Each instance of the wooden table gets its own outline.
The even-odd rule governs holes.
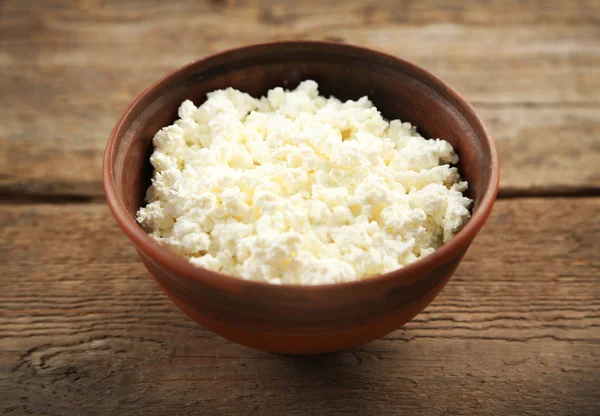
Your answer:
[[[10,414],[95,415],[238,414],[326,415],[355,413],[369,415],[396,414],[591,415],[600,413],[600,80],[600,1],[508,0],[452,5],[445,0],[405,1],[209,1],[32,1],[0,0],[0,383],[0,411]],[[104,204],[100,179],[101,158],[106,139],[120,112],[144,87],[168,71],[204,55],[238,45],[285,38],[326,39],[372,46],[418,63],[444,78],[475,105],[497,140],[502,168],[500,198],[490,219],[448,286],[430,307],[403,328],[363,347],[330,355],[300,358],[270,354],[235,345],[202,329],[177,309],[151,280]]]

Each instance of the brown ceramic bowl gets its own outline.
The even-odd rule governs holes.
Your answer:
[[[139,95],[121,116],[109,138],[103,161],[103,183],[108,204],[116,220],[134,244],[144,264],[164,292],[187,314],[206,328],[226,338],[247,346],[275,352],[302,354],[330,352],[362,344],[381,337],[398,328],[425,308],[436,296],[453,274],[471,243],[489,215],[496,196],[499,178],[499,166],[493,139],[469,103],[441,80],[423,69],[399,58],[368,49],[343,44],[320,42],[277,42],[234,49],[193,62],[167,75]],[[343,99],[357,99],[367,94],[386,118],[412,122],[425,137],[440,137],[453,144],[460,157],[459,171],[470,183],[469,195],[474,201],[471,219],[455,237],[432,254],[400,270],[354,282],[318,286],[276,285],[243,280],[194,267],[184,258],[155,243],[136,222],[135,213],[141,205],[152,173],[149,157],[152,151],[152,138],[158,130],[176,120],[178,105],[188,98],[198,105],[204,101],[205,93],[230,86],[258,97],[276,86],[293,88],[304,79],[312,79],[318,82],[321,93]]]

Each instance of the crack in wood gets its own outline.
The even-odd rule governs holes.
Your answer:
[[[97,203],[105,201],[104,197],[99,195],[95,196],[75,194],[42,194],[22,192],[0,192],[0,205],[15,205],[38,204],[53,204],[57,205],[66,204],[74,204]]]
[[[92,204],[105,203],[104,197],[99,195],[94,196],[79,194],[42,194],[22,192],[0,192],[0,205],[25,205],[48,204],[58,205],[73,204]],[[596,197],[600,196],[600,187],[594,186],[588,187],[555,187],[517,188],[500,188],[496,199],[537,198],[566,198],[589,197]]]
[[[539,187],[526,189],[508,188],[500,188],[497,197],[499,199],[530,198],[557,198],[596,197],[600,196],[600,187],[594,186],[588,187]]]

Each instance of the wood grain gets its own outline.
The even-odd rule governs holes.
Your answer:
[[[596,108],[567,107],[563,108],[527,106],[511,106],[479,106],[478,111],[487,123],[497,143],[501,164],[501,192],[550,190],[557,193],[585,188],[600,189],[600,120]],[[90,124],[81,124],[74,115],[56,116],[62,120],[60,125],[54,123],[49,115],[37,117],[32,123],[39,126],[29,126],[30,133],[17,126],[14,134],[8,133],[9,140],[0,140],[0,192],[18,194],[102,196],[102,190],[100,170],[105,142],[117,117],[99,117],[95,120],[88,118]],[[45,140],[38,136],[37,129],[45,131],[52,140]],[[88,125],[95,125],[100,130],[89,130]],[[0,125],[0,131],[5,130],[9,124]]]
[[[119,21],[160,20],[167,18],[176,18],[182,20],[195,16],[250,18],[259,20],[263,24],[279,25],[299,22],[304,22],[303,26],[336,19],[359,26],[381,25],[389,23],[414,24],[418,25],[454,21],[471,25],[530,24],[550,23],[563,24],[597,24],[600,6],[595,0],[580,0],[571,4],[556,0],[518,0],[480,1],[469,4],[439,0],[408,1],[384,0],[372,1],[350,0],[333,0],[329,2],[316,2],[312,0],[298,0],[292,3],[282,0],[213,0],[207,1],[183,0],[170,4],[157,0],[144,1],[145,7],[140,7],[139,2],[134,0],[86,0],[77,2],[72,0],[53,0],[47,1],[29,0],[15,1],[4,1],[4,11],[20,16],[29,15],[32,4],[42,13],[52,13],[67,18],[110,19],[118,17]]]
[[[361,348],[323,356],[299,358],[264,353],[235,345],[207,332],[181,313],[157,288],[103,203],[92,202],[101,196],[100,163],[107,136],[122,110],[143,88],[167,72],[199,57],[243,44],[282,39],[325,39],[374,47],[418,63],[446,80],[474,104],[496,138],[501,162],[501,196],[600,194],[600,1],[516,0],[449,2],[445,0],[313,1],[223,0],[166,2],[159,0],[0,0],[0,366],[0,413],[61,415],[268,414],[311,415],[373,414],[592,415],[600,414],[600,256],[600,198],[521,198],[501,200],[453,279],[432,305],[403,328]]]
[[[0,410],[17,414],[33,413],[102,415],[221,414],[405,414],[597,415],[600,378],[600,259],[596,253],[600,238],[600,198],[554,198],[500,200],[487,224],[471,248],[455,277],[430,307],[402,329],[358,349],[323,356],[296,358],[264,353],[232,344],[198,327],[166,299],[143,269],[133,248],[115,224],[104,204],[27,205],[0,205],[1,252],[0,309],[0,401]]]
[[[166,3],[157,1],[145,2],[143,8],[135,1],[34,2],[4,1],[0,16],[0,193],[19,194],[101,196],[100,163],[106,139],[121,111],[142,89],[167,72],[204,55],[244,44],[280,39],[329,39],[371,46],[413,61],[441,76],[473,102],[488,123],[498,143],[502,166],[501,189],[524,192],[531,190],[600,189],[600,121],[596,115],[600,112],[600,4],[592,0],[575,2],[530,0],[526,1],[509,0],[456,5],[440,0],[398,3],[392,0],[366,3],[358,0],[326,2],[304,0],[297,2],[227,1]]]

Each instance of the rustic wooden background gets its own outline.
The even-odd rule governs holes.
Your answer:
[[[206,1],[0,0],[0,412],[11,414],[90,415],[247,414],[327,415],[355,413],[368,415],[397,414],[591,415],[600,413],[600,1],[512,0],[450,2],[446,0]],[[200,328],[169,302],[149,277],[104,205],[100,179],[101,157],[108,133],[126,104],[149,83],[182,64],[220,50],[249,43],[288,38],[325,39],[371,46],[412,60],[444,78],[473,103],[496,137],[502,166],[500,198],[491,217],[450,284],[427,310],[397,332],[357,349],[323,356],[298,358],[270,354],[234,345]]]

